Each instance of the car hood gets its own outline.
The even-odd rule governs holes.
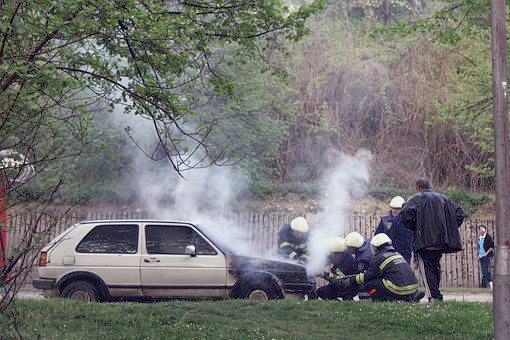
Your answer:
[[[229,266],[229,270],[235,275],[239,277],[249,273],[257,272],[261,272],[273,274],[285,283],[313,283],[315,282],[314,278],[308,276],[305,267],[295,263],[277,260],[246,256],[233,254],[229,254],[230,261]]]

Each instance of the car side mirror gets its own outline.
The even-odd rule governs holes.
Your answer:
[[[194,245],[187,245],[185,249],[185,254],[188,255],[192,256],[192,257],[196,256],[196,250]]]

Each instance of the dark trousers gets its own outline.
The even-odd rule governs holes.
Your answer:
[[[487,287],[489,282],[492,282],[492,279],[490,269],[490,258],[487,256],[483,256],[485,257],[480,258],[480,263],[481,267],[482,277],[481,287],[485,288]]]
[[[422,275],[426,291],[427,296],[434,299],[442,301],[443,297],[439,289],[441,276],[441,272],[440,261],[443,254],[441,250],[434,250],[420,249],[418,252],[420,271]]]
[[[339,298],[343,300],[352,300],[357,294],[357,290],[352,287],[346,288],[341,288],[335,284],[328,284],[317,289],[317,295],[322,299],[327,300],[331,300]]]

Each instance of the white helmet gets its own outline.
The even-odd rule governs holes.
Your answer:
[[[305,233],[306,232],[308,231],[308,224],[305,218],[301,217],[297,217],[293,219],[290,224],[292,230]]]
[[[362,235],[357,232],[352,232],[348,234],[347,234],[345,238],[345,242],[346,246],[350,247],[359,248],[364,244],[364,239]]]
[[[388,235],[384,233],[380,233],[374,236],[373,236],[370,242],[371,245],[377,248],[378,247],[385,244],[391,244],[392,242]]]
[[[392,198],[390,202],[390,207],[394,209],[401,209],[404,203],[405,203],[405,199],[403,197],[399,196],[396,196]]]
[[[345,252],[347,249],[347,245],[346,247],[345,240],[341,237],[336,237],[332,239],[330,246],[330,251],[333,252]]]

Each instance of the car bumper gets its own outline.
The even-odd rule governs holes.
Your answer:
[[[313,282],[308,283],[292,283],[284,284],[284,290],[286,297],[297,297],[301,298],[305,296],[309,296],[307,297],[313,296],[315,292],[316,286],[315,282]]]
[[[45,290],[52,290],[56,288],[55,285],[55,279],[39,278],[37,278],[32,280],[32,286],[35,288]]]

